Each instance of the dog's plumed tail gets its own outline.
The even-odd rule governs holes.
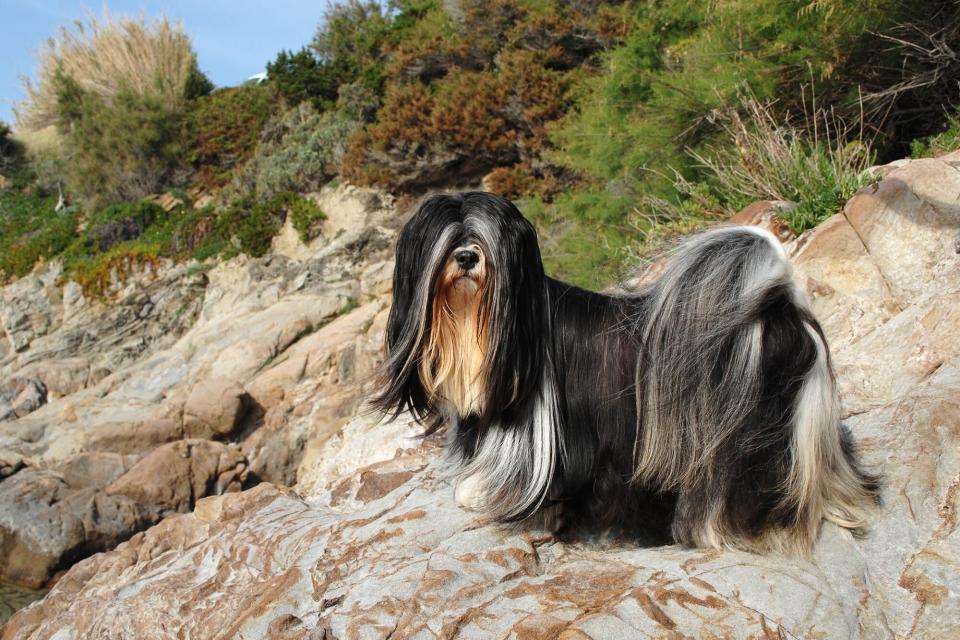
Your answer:
[[[792,282],[789,261],[774,235],[754,227],[722,227],[696,237],[680,247],[659,280],[645,293],[646,304],[640,317],[641,355],[637,367],[638,430],[635,448],[635,482],[678,494],[673,533],[678,542],[703,547],[735,547],[806,554],[814,541],[821,517],[853,530],[862,526],[876,490],[873,480],[857,468],[852,448],[840,422],[838,397],[825,340],[803,294]]]

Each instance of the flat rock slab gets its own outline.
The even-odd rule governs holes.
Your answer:
[[[960,548],[956,528],[958,453],[960,371],[951,366],[904,401],[910,413],[892,406],[859,418],[855,427],[868,437],[867,461],[875,464],[894,450],[910,464],[887,465],[886,505],[867,539],[825,524],[812,561],[670,547],[642,548],[615,541],[558,542],[545,533],[478,525],[469,514],[453,506],[452,488],[439,472],[435,447],[399,449],[395,457],[365,466],[316,497],[308,499],[266,483],[246,492],[201,500],[193,514],[173,517],[106,554],[97,555],[73,567],[41,604],[20,612],[7,627],[2,638],[133,637],[263,638],[280,627],[297,637],[356,638],[492,638],[783,637],[825,638],[956,637],[960,632]],[[359,420],[350,425],[356,438],[375,439],[381,426]]]

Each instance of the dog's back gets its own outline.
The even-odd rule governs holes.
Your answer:
[[[642,328],[642,349],[636,372],[639,414],[634,479],[640,485],[676,492],[678,498],[672,529],[677,541],[694,546],[729,546],[805,553],[814,540],[822,517],[854,530],[864,526],[866,509],[874,500],[874,481],[858,469],[840,422],[839,403],[826,340],[801,291],[792,281],[790,265],[780,243],[768,232],[752,227],[722,227],[695,237],[682,246],[658,281],[647,292]]]

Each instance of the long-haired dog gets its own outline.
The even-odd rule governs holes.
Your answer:
[[[727,227],[705,232],[682,245],[657,282],[636,293],[613,295],[589,292],[544,275],[535,229],[511,202],[484,192],[428,196],[402,230],[397,246],[393,296],[386,335],[388,353],[374,405],[393,416],[408,409],[433,432],[445,423],[449,429],[447,450],[457,472],[456,502],[499,522],[520,521],[545,512],[550,522],[600,527],[651,541],[675,540],[683,545],[808,553],[823,518],[850,529],[860,529],[877,492],[874,480],[858,468],[848,434],[840,424],[837,392],[826,341],[800,290],[793,284],[786,255],[774,236],[757,228]]]

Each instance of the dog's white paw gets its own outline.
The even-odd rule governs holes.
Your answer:
[[[455,501],[458,506],[467,510],[474,511],[480,511],[484,503],[484,499],[480,479],[478,475],[472,475],[464,478],[458,483],[455,489]]]

